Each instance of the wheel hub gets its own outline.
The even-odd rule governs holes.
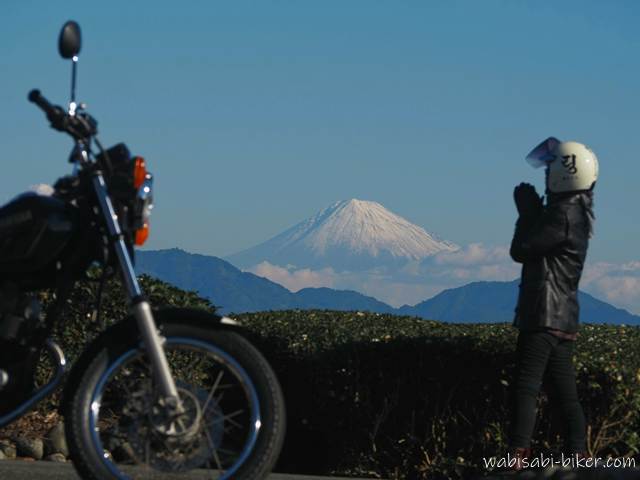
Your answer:
[[[211,457],[211,451],[221,445],[224,431],[224,417],[215,400],[210,399],[208,405],[206,392],[190,385],[180,384],[178,390],[183,410],[180,414],[160,400],[153,401],[151,408],[133,417],[128,429],[128,437],[131,449],[138,462],[144,462],[161,471],[185,471],[200,467]],[[206,412],[202,410],[206,403]],[[146,402],[137,402],[141,405]]]

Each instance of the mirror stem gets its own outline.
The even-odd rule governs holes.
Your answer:
[[[72,72],[71,95],[71,100],[69,106],[69,112],[68,112],[70,116],[74,116],[76,111],[77,105],[75,101],[76,81],[77,65],[78,57],[73,55],[72,62]]]

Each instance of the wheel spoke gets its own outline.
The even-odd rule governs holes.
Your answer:
[[[225,372],[221,371],[220,372],[207,398],[203,407],[202,408],[203,411],[206,411],[208,405],[212,398],[215,393],[224,373]]]
[[[208,431],[209,430],[205,430],[206,438],[207,436],[207,441],[210,447],[210,451],[214,457],[214,459],[216,462],[217,467],[219,470],[223,470],[223,467],[216,448],[214,444]]]
[[[230,457],[237,456],[239,453],[239,451],[222,448],[218,448],[218,452],[221,453],[223,453]]]
[[[116,455],[110,459],[116,469],[132,460],[143,463],[150,471],[184,472],[197,468],[207,469],[206,478],[216,479],[235,466],[250,445],[248,433],[254,428],[251,414],[258,406],[253,404],[255,393],[251,396],[252,380],[228,355],[214,347],[210,349],[193,344],[168,341],[165,347],[168,361],[185,408],[179,416],[172,416],[158,401],[159,393],[151,376],[148,356],[144,350],[138,350],[123,359],[103,382],[100,393],[101,407],[94,420],[99,427],[100,444]]]
[[[242,428],[242,425],[235,421],[233,418],[243,413],[246,410],[242,409],[229,414],[219,418],[217,418],[206,426],[212,427],[221,423],[228,422],[234,425],[239,428]]]

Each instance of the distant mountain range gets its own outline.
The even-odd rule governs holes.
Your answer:
[[[276,283],[248,272],[243,272],[229,263],[217,257],[188,253],[179,249],[153,251],[136,251],[136,270],[138,274],[146,273],[183,289],[195,291],[209,299],[225,313],[235,313],[272,310],[316,308],[317,309],[362,310],[378,312],[391,312],[395,310],[382,302],[354,291],[338,291],[327,288],[306,288],[294,293]]]
[[[328,288],[306,288],[294,293],[271,281],[250,273],[243,272],[229,263],[217,257],[193,254],[177,249],[152,251],[138,251],[136,255],[136,270],[139,274],[146,273],[186,290],[192,290],[209,299],[225,313],[235,313],[270,310],[297,309],[322,309],[367,311],[414,316],[443,321],[466,323],[495,322],[510,322],[513,318],[519,282],[476,282],[460,287],[446,290],[435,296],[416,305],[394,308],[369,296],[348,290],[335,290]],[[601,301],[584,292],[580,292],[581,322],[640,325],[640,317]]]
[[[401,267],[412,261],[419,261],[440,252],[450,252],[460,249],[457,245],[441,239],[403,218],[391,212],[377,202],[352,199],[337,202],[269,240],[254,247],[230,256],[225,259],[240,268],[247,269],[265,261],[275,265],[317,269],[330,267],[337,271],[359,271],[383,267]]]
[[[509,322],[513,320],[515,306],[517,301],[519,280],[508,282],[475,282],[456,288],[448,289],[429,299],[414,306],[405,306],[398,309],[398,313],[443,321],[461,323],[474,323]],[[584,292],[579,291],[580,318],[581,322],[615,324],[640,325],[640,316],[634,315],[623,309],[617,308]]]

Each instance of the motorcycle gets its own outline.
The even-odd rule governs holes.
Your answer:
[[[97,138],[97,122],[75,98],[77,65],[81,44],[80,26],[71,20],[64,25],[59,36],[59,54],[72,62],[71,100],[67,109],[53,105],[37,90],[30,91],[28,99],[43,110],[53,129],[70,135],[74,144],[69,160],[74,166],[74,174],[59,178],[49,195],[25,193],[0,209],[0,428],[18,419],[64,383],[61,405],[67,443],[74,466],[83,479],[106,480],[136,478],[161,478],[191,471],[199,472],[207,478],[256,480],[267,476],[279,455],[285,432],[285,407],[279,382],[264,356],[248,341],[235,321],[200,310],[180,308],[152,310],[133,271],[134,247],[144,244],[149,234],[149,218],[153,205],[153,178],[143,157],[132,156],[124,143],[104,150]],[[84,349],[68,375],[63,350],[51,339],[56,325],[63,320],[63,309],[75,284],[97,263],[104,272],[119,272],[130,305],[131,315],[103,331]],[[39,362],[48,357],[56,369],[44,385],[33,387]],[[55,290],[54,299],[43,314],[37,292],[44,289]]]

